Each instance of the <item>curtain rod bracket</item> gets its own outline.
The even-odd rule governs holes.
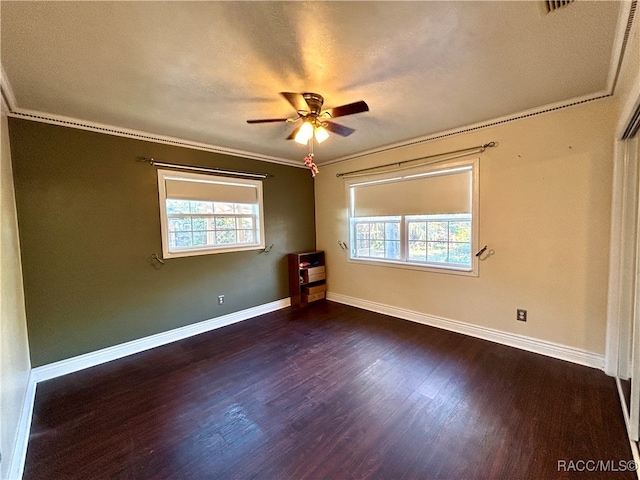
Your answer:
[[[260,254],[269,254],[274,246],[274,244],[272,244],[270,245],[258,253]]]
[[[165,265],[165,261],[164,261],[155,253],[153,253],[150,258],[153,260],[154,260],[160,264],[161,266],[164,265]]]

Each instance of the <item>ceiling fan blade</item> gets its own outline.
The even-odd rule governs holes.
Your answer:
[[[356,130],[342,125],[326,121],[328,122],[323,122],[323,124],[327,130],[342,136],[348,136]]]
[[[333,118],[348,115],[369,111],[369,107],[363,100],[356,102],[337,107],[332,108],[325,111],[327,113]]]
[[[306,101],[303,96],[299,93],[287,92],[280,92],[281,95],[292,105],[296,112],[303,111],[310,111]]]
[[[287,138],[287,140],[291,140],[295,139],[296,134],[297,134],[301,127],[301,125],[295,129]]]
[[[289,120],[286,118],[281,118],[277,119],[263,119],[251,120],[247,120],[247,123],[251,124],[262,123],[287,122],[285,121]]]

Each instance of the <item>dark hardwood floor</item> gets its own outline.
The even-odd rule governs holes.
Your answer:
[[[602,372],[493,343],[333,303],[322,301],[301,310],[286,309],[40,384],[38,388],[24,479],[477,479],[636,478],[633,472],[559,471],[559,465],[587,468],[587,461],[608,461],[611,469],[632,458],[614,381]]]

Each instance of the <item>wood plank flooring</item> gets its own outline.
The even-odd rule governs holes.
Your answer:
[[[580,461],[610,461],[619,471],[619,462],[632,459],[614,381],[603,372],[507,347],[322,300],[302,310],[285,309],[38,385],[24,479],[537,479],[576,478],[601,479],[634,479],[635,472],[558,471],[559,461],[580,468]]]

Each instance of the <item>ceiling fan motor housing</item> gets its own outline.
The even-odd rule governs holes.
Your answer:
[[[302,93],[302,95],[309,107],[309,114],[316,116],[320,115],[322,107],[324,100],[322,96],[316,93],[306,92],[307,93]]]

